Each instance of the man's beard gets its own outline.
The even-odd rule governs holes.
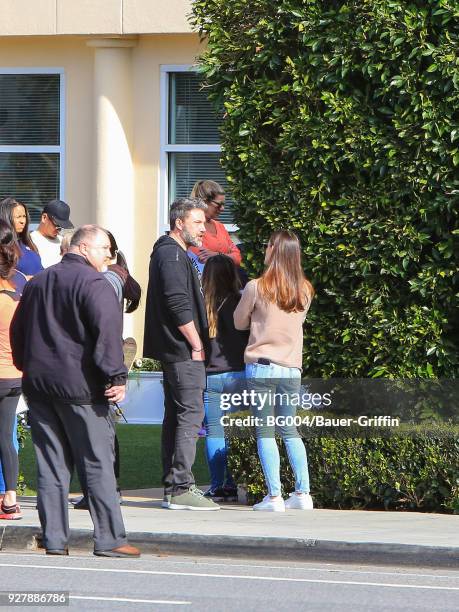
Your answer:
[[[186,229],[182,229],[182,238],[186,245],[189,246],[199,247],[202,246],[202,237],[192,236]]]

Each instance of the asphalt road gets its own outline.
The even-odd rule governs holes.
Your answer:
[[[7,592],[39,591],[70,591],[70,608],[82,610],[159,611],[165,610],[266,612],[284,610],[359,612],[399,611],[457,612],[459,608],[459,564],[456,570],[341,565],[331,564],[302,563],[201,558],[145,556],[135,560],[101,559],[85,553],[67,558],[46,557],[42,552],[24,554],[0,553],[0,591]],[[8,610],[58,610],[67,608],[42,606],[27,607],[9,604]]]

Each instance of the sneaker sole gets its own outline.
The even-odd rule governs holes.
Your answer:
[[[20,515],[13,515],[4,514],[0,515],[0,520],[20,520],[23,518],[22,514]]]
[[[220,507],[201,507],[188,505],[176,504],[170,503],[168,507],[169,509],[174,510],[181,510],[202,511],[215,511],[220,510]]]
[[[285,507],[284,509],[268,508],[254,508],[253,506],[252,510],[254,511],[267,512],[285,512]]]
[[[286,510],[294,510],[305,511],[309,511],[313,510],[313,507],[307,507],[303,508],[297,507],[287,507],[286,505]]]

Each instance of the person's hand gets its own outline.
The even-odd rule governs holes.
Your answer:
[[[201,249],[200,247],[198,254],[198,258],[201,263],[205,263],[209,258],[213,256],[218,255],[218,253],[202,247]]]
[[[125,397],[125,389],[126,389],[125,385],[119,385],[117,386],[112,386],[107,389],[104,394],[110,402],[117,403],[123,401]]]
[[[201,351],[192,351],[191,355],[191,359],[194,361],[201,361],[201,362],[205,360],[205,353],[203,348]]]

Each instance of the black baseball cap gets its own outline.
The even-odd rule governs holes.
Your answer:
[[[56,225],[61,227],[65,229],[73,229],[74,227],[70,220],[70,209],[69,205],[62,201],[58,199],[54,199],[47,204],[44,208],[42,212],[47,214],[53,221]]]

